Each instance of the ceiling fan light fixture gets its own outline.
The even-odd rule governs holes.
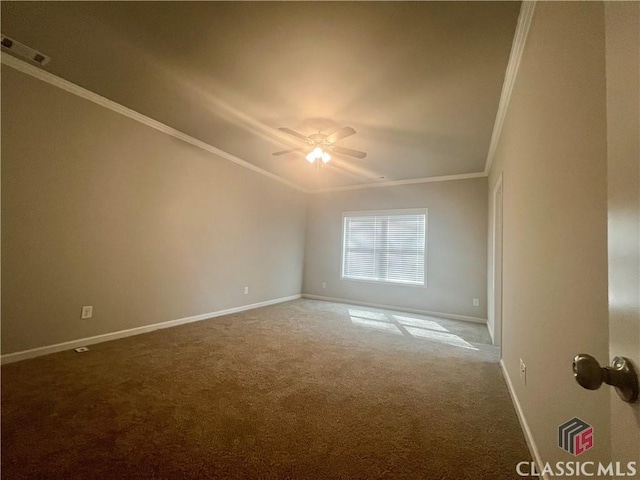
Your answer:
[[[319,147],[315,147],[310,153],[306,155],[306,159],[311,163],[313,163],[318,160],[323,160],[324,164],[330,160],[330,156]],[[327,158],[326,160],[324,159]]]
[[[304,156],[309,163],[321,166],[329,162],[333,158],[329,151],[335,154],[351,156],[362,159],[366,157],[368,153],[360,151],[342,147],[335,145],[335,142],[355,134],[357,132],[351,127],[346,126],[339,129],[330,134],[325,134],[320,131],[317,133],[307,136],[285,127],[279,127],[279,130],[306,142],[306,147],[293,148],[286,150],[272,153],[277,156],[298,151],[305,151],[309,148],[313,149]]]
[[[312,151],[306,155],[306,158],[309,163],[314,163],[316,159],[314,151]]]

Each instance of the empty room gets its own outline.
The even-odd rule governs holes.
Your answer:
[[[367,2],[183,2],[3,1],[1,7],[1,475],[7,479],[389,479],[640,478],[640,30],[640,2]]]

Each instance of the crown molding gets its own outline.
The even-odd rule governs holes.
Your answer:
[[[369,184],[353,185],[310,190],[308,193],[322,193],[346,191],[384,187],[389,187],[406,185],[448,181],[463,180],[477,178],[482,178],[487,176],[487,174],[483,172],[478,172],[476,173],[472,173],[438,176],[403,180],[382,182]]]
[[[50,84],[138,122],[167,134],[182,141],[269,178],[298,190],[308,194],[308,190],[296,184],[277,175],[260,168],[234,155],[193,137],[111,100],[51,73],[14,57],[3,52],[1,56],[1,63],[14,69]]]
[[[416,184],[458,180],[486,177],[488,171],[482,172],[449,175],[355,185],[315,189],[308,189],[252,164],[230,153],[220,149],[142,114],[49,72],[3,52],[0,57],[2,64],[59,88],[136,121],[217,156],[302,192],[307,194],[345,191]]]
[[[508,107],[515,82],[534,12],[536,1],[523,1],[520,12],[505,76],[489,148],[484,172],[487,176],[490,171],[502,130]]]

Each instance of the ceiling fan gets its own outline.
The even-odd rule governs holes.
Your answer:
[[[311,163],[326,164],[331,158],[330,153],[351,156],[362,159],[366,157],[367,153],[360,151],[347,148],[336,145],[335,142],[352,135],[357,132],[351,127],[345,126],[329,134],[324,134],[320,132],[307,136],[285,127],[279,127],[280,130],[304,141],[307,145],[304,147],[289,149],[272,153],[276,156],[282,155],[294,152],[307,152],[306,159]]]

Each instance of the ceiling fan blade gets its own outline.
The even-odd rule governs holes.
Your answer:
[[[285,127],[281,127],[278,129],[293,136],[303,140],[308,143],[309,143],[309,138],[306,136]]]
[[[305,148],[296,148],[292,149],[289,149],[281,151],[275,152],[271,155],[277,156],[286,154],[299,151],[305,151]]]
[[[334,145],[331,149],[332,152],[339,154],[351,156],[363,159],[367,156],[366,152],[359,151],[347,148]]]
[[[341,139],[355,134],[357,132],[351,127],[346,126],[327,136],[326,140],[331,143],[333,143]]]

